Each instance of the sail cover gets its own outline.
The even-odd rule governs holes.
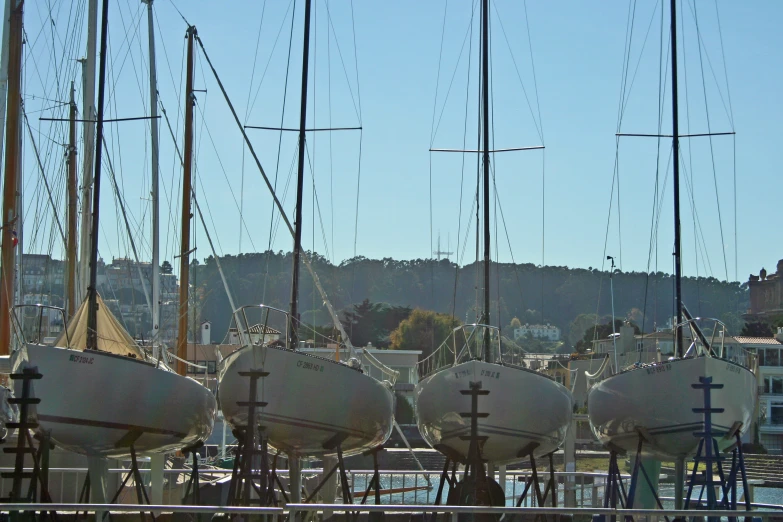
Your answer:
[[[110,353],[144,359],[144,355],[139,347],[122,326],[98,294],[97,298],[97,329],[98,349]],[[89,300],[85,299],[80,307],[76,312],[66,328],[55,341],[55,346],[67,347],[78,350],[83,350],[87,349],[88,315],[88,308]]]

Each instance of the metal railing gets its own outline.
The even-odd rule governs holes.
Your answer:
[[[484,350],[489,349],[491,356],[491,362],[526,367],[525,360],[529,354],[515,343],[502,335],[499,328],[492,326],[480,324],[468,324],[455,327],[445,341],[427,357],[418,363],[417,369],[420,379],[441,369],[472,360],[484,358]]]
[[[65,330],[66,348],[70,348],[70,340],[68,336],[64,308],[40,304],[23,304],[14,306],[11,314],[14,339],[16,343],[24,344],[28,343],[35,344],[51,344]]]
[[[440,471],[415,471],[391,470],[380,473],[383,506],[411,505],[422,506],[432,505],[435,501],[440,475]],[[555,493],[558,499],[557,505],[562,506],[567,502],[578,508],[594,509],[602,506],[606,487],[606,472],[555,472]],[[82,486],[87,474],[87,468],[49,468],[49,492],[55,502],[71,503],[78,501]],[[174,505],[181,503],[191,469],[165,469],[164,474],[163,503]],[[505,476],[496,476],[504,487],[507,506],[514,506],[533,472],[525,470],[506,471]],[[370,470],[356,470],[347,472],[355,503],[360,503],[374,472]],[[200,476],[202,484],[206,482],[215,483],[230,478],[232,470],[220,469],[201,469]],[[134,503],[137,495],[131,485],[120,496],[120,502]],[[322,469],[303,469],[303,483],[322,474]],[[529,492],[522,507],[534,508],[539,507],[535,495]],[[109,469],[109,475],[121,480],[130,470],[122,468]],[[0,484],[0,495],[8,495],[12,479],[1,479]],[[140,469],[142,479],[147,485],[150,481],[150,469]],[[550,477],[548,473],[542,472],[537,476],[543,488]],[[277,470],[281,479],[287,480],[289,470]],[[444,486],[442,499],[446,500],[448,493],[448,482]],[[457,479],[462,478],[462,471],[457,471]],[[630,480],[630,475],[623,475],[624,480]],[[367,502],[372,502],[372,491]],[[0,468],[1,472],[12,468]]]
[[[683,510],[589,508],[563,508],[543,507],[533,508],[470,506],[370,505],[354,506],[348,511],[342,504],[289,504],[284,508],[171,505],[145,505],[144,510],[149,512],[178,513],[237,514],[267,516],[274,522],[280,517],[288,515],[290,520],[297,520],[296,515],[307,513],[315,515],[327,512],[338,513],[349,511],[356,513],[368,513],[379,512],[389,514],[395,513],[407,515],[436,513],[449,515],[450,521],[457,522],[459,514],[488,514],[529,516],[538,515],[568,515],[586,520],[595,515],[603,515],[618,520],[624,520],[628,517],[644,517],[649,521],[657,521],[679,517],[736,517],[742,515],[766,522],[771,519],[779,517],[779,513],[769,511]],[[0,511],[5,513],[26,511],[31,512],[57,511],[62,512],[92,512],[139,513],[139,506],[128,504],[50,504],[12,503],[0,505]]]
[[[259,345],[267,345],[274,343],[281,343],[285,349],[292,350],[297,348],[291,345],[288,335],[291,328],[291,318],[289,313],[280,309],[261,304],[242,306],[233,312],[231,326],[236,328],[242,346],[253,345],[252,337],[256,332],[251,331],[258,326]],[[382,380],[390,381],[392,388],[400,373],[387,366],[366,350],[362,350],[362,355],[365,362],[380,371],[383,376]],[[282,324],[283,331],[278,334],[270,334],[270,318],[272,323],[279,326]],[[255,312],[261,315],[258,323],[252,324],[252,320],[247,315]],[[354,354],[354,348],[346,341],[345,346],[349,349],[349,353]],[[273,335],[278,335],[278,339],[272,339]],[[269,335],[270,339],[266,340]]]

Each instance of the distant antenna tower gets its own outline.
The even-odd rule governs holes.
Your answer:
[[[440,234],[439,232],[437,243],[437,250],[433,252],[433,255],[436,255],[439,262],[441,260],[441,256],[445,256],[447,257],[453,254],[453,252],[447,251],[442,251],[441,249]]]

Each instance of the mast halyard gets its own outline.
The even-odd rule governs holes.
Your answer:
[[[189,26],[187,32],[187,65],[185,99],[185,110],[183,176],[181,228],[180,273],[179,304],[179,316],[177,346],[177,372],[181,375],[185,375],[186,367],[183,361],[187,359],[188,303],[189,268],[191,211],[190,206],[192,186],[191,179],[191,170],[193,158],[193,62],[193,43],[196,32],[195,26]]]
[[[83,84],[83,93],[82,104],[84,121],[83,126],[83,135],[82,194],[81,198],[82,206],[81,225],[79,247],[79,284],[77,301],[81,302],[87,294],[91,237],[92,198],[94,161],[96,113],[95,105],[96,41],[97,26],[98,0],[89,0],[87,17],[88,23],[86,57],[82,60]]]
[[[15,229],[18,225],[18,184],[20,160],[20,145],[19,134],[20,128],[22,37],[23,0],[18,2],[14,1],[11,10],[9,30],[8,92],[7,115],[5,138],[6,142],[2,224],[0,270],[0,355],[10,354],[11,328],[10,314],[14,293],[14,284],[16,245]]]
[[[76,167],[76,117],[77,109],[75,101],[75,92],[74,83],[71,81],[69,131],[68,162],[68,211],[67,220],[68,224],[67,235],[67,293],[66,320],[70,321],[78,307],[76,297],[76,276],[78,259],[77,254],[77,243],[78,187]]]
[[[306,138],[306,119],[308,76],[310,22],[311,0],[305,0],[304,23],[303,54],[299,140],[296,203],[294,227],[294,241],[292,279],[292,289],[290,309],[290,325],[289,338],[295,348],[299,337],[297,333],[298,321],[299,261],[301,250],[302,216],[302,203],[304,176],[304,169]]]
[[[98,101],[96,127],[96,146],[93,195],[91,230],[96,232],[90,236],[90,270],[88,290],[88,300],[87,349],[97,349],[97,271],[99,210],[101,163],[103,135],[106,63],[107,54],[108,0],[102,0],[101,42],[98,93]]]
[[[160,354],[160,295],[159,260],[159,147],[157,111],[158,98],[157,93],[155,45],[152,5],[154,0],[141,0],[147,4],[148,18],[148,28],[150,75],[150,104],[151,146],[151,174],[152,178],[151,185],[152,207],[152,258],[151,262],[152,294],[152,333],[153,353],[156,360]]]
[[[482,5],[482,84],[483,148],[482,152],[483,172],[484,238],[484,306],[482,324],[490,325],[490,226],[489,222],[490,214],[489,207],[490,177],[489,112],[489,26],[488,22],[489,14],[489,0],[483,0]],[[489,330],[485,328],[483,357],[486,362],[492,362],[491,346],[489,336]]]
[[[675,332],[677,356],[683,357],[683,341],[681,333],[682,311],[681,266],[681,233],[680,210],[679,175],[678,92],[677,69],[677,43],[676,20],[676,0],[671,0],[670,4],[671,14],[672,86],[672,123],[673,127],[672,134],[673,162],[674,206],[675,246],[674,244],[675,274],[676,326]]]

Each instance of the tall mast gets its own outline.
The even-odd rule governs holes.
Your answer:
[[[482,74],[483,148],[482,154],[483,162],[484,246],[484,306],[482,323],[489,325],[490,321],[490,226],[489,222],[490,216],[489,204],[490,180],[489,127],[489,55],[488,49],[489,39],[489,28],[488,24],[489,14],[489,0],[483,0],[482,5]],[[485,361],[491,362],[490,345],[488,337],[489,333],[486,329],[483,354]]]
[[[21,105],[21,72],[23,1],[15,2],[10,14],[9,39],[8,88],[7,118],[5,139],[6,145],[2,224],[0,244],[1,255],[0,260],[0,355],[7,355],[10,351],[10,309],[14,293],[15,244],[17,240],[14,235],[18,217],[17,198],[20,153],[19,146],[19,120]]]
[[[191,179],[193,128],[193,42],[196,31],[195,26],[190,26],[187,31],[187,64],[185,110],[183,174],[180,267],[179,314],[177,348],[177,355],[181,360],[177,360],[177,372],[181,375],[185,375],[186,367],[182,360],[187,360],[188,302],[190,235],[190,229],[191,211],[190,207],[191,195]]]
[[[159,153],[157,107],[158,100],[157,93],[156,67],[155,56],[155,44],[152,5],[154,0],[141,0],[147,3],[150,75],[151,157],[152,161],[151,170],[152,180],[151,184],[152,206],[152,257],[151,266],[152,288],[152,331],[153,351],[156,359],[159,355],[160,312],[159,249]]]
[[[675,269],[675,287],[676,317],[677,325],[680,325],[682,321],[681,263],[681,230],[680,215],[679,172],[678,113],[677,52],[676,11],[676,0],[671,0],[670,4],[671,14],[672,86],[672,122],[673,128],[672,132],[673,164],[674,204],[675,243],[674,247]],[[681,334],[681,328],[677,326],[675,334],[677,344],[676,348],[678,357],[683,357],[683,342]]]
[[[91,230],[96,232],[90,235],[90,255],[88,297],[87,349],[97,349],[97,273],[99,214],[101,162],[103,134],[107,43],[108,9],[109,0],[102,1],[101,41],[96,131],[96,147],[94,177]]]
[[[90,252],[93,178],[95,141],[95,123],[96,117],[95,100],[96,44],[98,0],[89,0],[87,19],[87,49],[86,56],[82,62],[83,82],[83,95],[82,104],[84,121],[83,126],[83,137],[84,141],[83,150],[82,208],[79,247],[79,291],[76,298],[80,303],[87,294]]]
[[[296,206],[295,213],[292,288],[290,311],[290,338],[295,347],[297,340],[298,312],[299,270],[299,260],[301,249],[302,215],[302,205],[306,136],[306,120],[308,73],[309,51],[310,22],[311,0],[305,0],[303,52],[299,138],[297,186]]]
[[[75,91],[73,82],[71,82],[70,105],[69,141],[68,152],[68,213],[67,218],[68,222],[67,237],[67,285],[66,290],[67,308],[67,321],[72,318],[77,307],[76,293],[77,247],[77,240],[78,188],[76,166],[76,116],[77,110],[75,100]]]
[[[6,121],[6,108],[8,84],[9,37],[10,29],[10,15],[12,3],[16,4],[16,0],[5,0],[4,5],[2,32],[2,43],[0,49],[0,158],[2,155],[4,140],[4,133]]]

